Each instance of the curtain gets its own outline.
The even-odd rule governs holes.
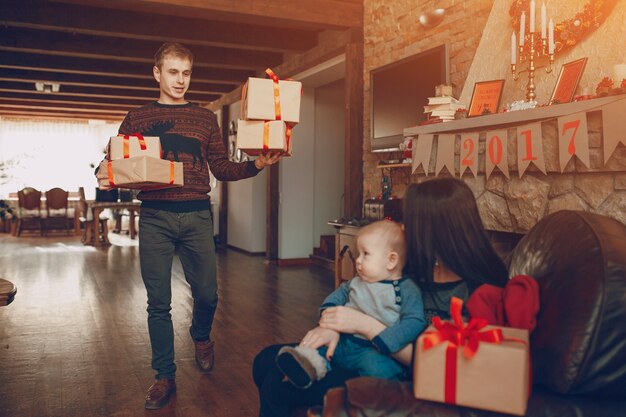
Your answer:
[[[59,187],[69,191],[77,191],[80,186],[84,187],[87,199],[93,198],[97,184],[94,175],[94,169],[90,164],[97,165],[103,159],[105,147],[110,136],[116,136],[120,123],[104,123],[60,121],[36,121],[20,119],[0,118],[0,199],[8,197],[9,193],[14,193],[27,186],[37,188],[43,192],[54,187]]]

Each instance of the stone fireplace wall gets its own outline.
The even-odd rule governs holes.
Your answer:
[[[542,129],[547,176],[531,166],[520,179],[514,165],[516,149],[512,149],[515,128],[508,129],[509,147],[510,180],[498,172],[486,180],[484,172],[479,172],[475,179],[468,171],[463,177],[475,193],[485,226],[492,231],[524,234],[543,216],[562,209],[584,210],[604,214],[617,219],[626,224],[626,147],[619,145],[605,166],[602,155],[602,120],[600,111],[587,114],[591,165],[588,169],[574,157],[561,174],[558,163],[557,134],[557,120],[544,121]],[[458,97],[469,87],[464,84],[486,80],[479,75],[469,79],[475,60],[479,60],[480,45],[493,8],[507,9],[513,0],[453,0],[416,2],[409,0],[364,0],[365,7],[364,124],[363,199],[376,198],[381,192],[382,170],[376,167],[381,159],[398,159],[399,153],[374,153],[370,152],[369,74],[371,70],[444,43],[448,45],[450,53],[450,73],[454,96]],[[545,83],[554,83],[561,64],[582,53],[589,58],[589,68],[596,75],[602,73],[601,66],[606,59],[604,46],[614,44],[616,39],[624,40],[624,24],[614,23],[625,15],[626,4],[620,1],[602,29],[593,34],[578,47],[572,48],[566,57],[557,57],[557,68]],[[427,178],[421,171],[412,175],[410,166],[384,171],[391,176],[393,197],[402,197],[408,183],[422,181]],[[421,13],[436,8],[446,8],[446,16],[442,24],[432,29],[425,29],[416,21]],[[505,73],[491,74],[485,79],[506,78],[505,90],[514,88],[508,72],[507,56],[503,65],[497,65]],[[575,11],[565,7],[566,0],[551,1],[565,15],[554,17],[565,18]],[[611,62],[624,62],[623,48],[611,48]],[[455,153],[458,158],[461,139],[457,136]],[[508,42],[496,47],[505,51],[510,42],[510,32]],[[484,133],[481,137],[481,154],[484,159]],[[514,85],[517,91],[523,83],[524,77]],[[493,56],[485,60],[491,69]],[[546,87],[541,92],[544,96],[552,90]],[[616,28],[622,32],[613,33],[606,28]],[[608,65],[605,72],[610,76],[612,66]],[[595,80],[585,80],[587,87]],[[478,165],[484,167],[483,159]],[[511,94],[504,92],[511,99]]]

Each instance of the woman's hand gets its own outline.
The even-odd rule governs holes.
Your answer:
[[[317,327],[307,332],[307,333],[300,343],[300,346],[316,349],[322,346],[328,346],[326,357],[330,362],[335,350],[340,337],[339,332],[333,330]]]
[[[330,329],[341,333],[360,334],[371,340],[372,338],[385,329],[384,325],[375,319],[363,313],[351,308],[342,306],[326,308],[323,312],[319,324],[321,328]]]
[[[283,154],[282,152],[278,151],[268,151],[270,152],[260,154],[254,162],[257,169],[262,169],[266,166],[272,165],[280,160]]]

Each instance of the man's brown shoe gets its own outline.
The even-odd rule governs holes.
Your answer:
[[[150,386],[145,399],[145,409],[159,409],[167,405],[171,396],[176,392],[176,387],[174,379],[158,379]]]
[[[195,346],[195,359],[198,366],[203,372],[207,372],[211,371],[214,365],[214,342],[210,340],[202,341],[197,341],[193,338],[193,334],[191,336]],[[191,327],[190,329],[190,335],[191,333]]]

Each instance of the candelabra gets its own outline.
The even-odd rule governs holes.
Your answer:
[[[515,81],[519,80],[519,73],[528,72],[528,82],[526,92],[526,97],[528,101],[534,101],[536,96],[535,93],[535,72],[539,67],[535,66],[537,60],[542,57],[548,57],[548,63],[545,67],[546,74],[552,72],[552,67],[554,63],[554,25],[552,19],[550,19],[548,32],[546,29],[546,9],[544,3],[541,8],[541,37],[539,37],[539,33],[535,31],[535,1],[531,0],[530,5],[530,20],[529,31],[525,35],[525,13],[522,12],[520,22],[519,47],[516,41],[515,31],[512,35],[511,56],[511,70]],[[528,62],[527,68],[517,72],[517,54],[519,54],[519,63]]]

